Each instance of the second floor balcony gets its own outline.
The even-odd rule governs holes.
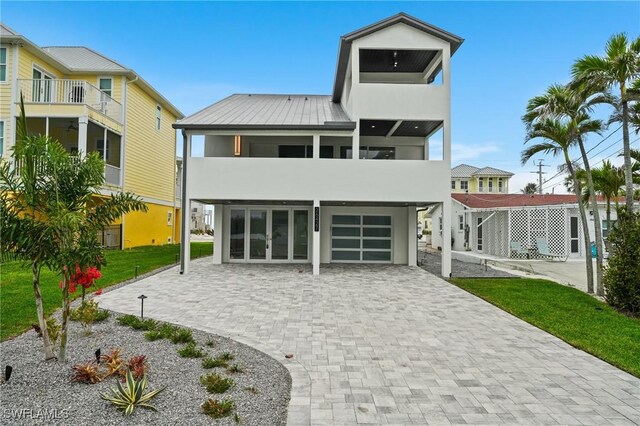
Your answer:
[[[53,79],[46,78],[42,79],[22,79],[18,80],[18,93],[22,93],[25,104],[56,105],[82,106],[88,108],[90,113],[101,115],[120,124],[122,123],[122,105],[107,94],[85,80],[59,79]]]

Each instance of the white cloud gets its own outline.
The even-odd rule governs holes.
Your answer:
[[[452,164],[455,165],[461,162],[475,159],[491,153],[500,152],[500,147],[496,144],[492,143],[468,145],[464,144],[452,143],[451,149],[452,157]],[[484,164],[481,166],[478,167],[486,166]]]

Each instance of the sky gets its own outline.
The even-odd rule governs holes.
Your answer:
[[[520,161],[525,132],[521,119],[528,99],[544,92],[549,84],[569,82],[572,62],[586,54],[602,55],[607,39],[614,33],[625,32],[632,38],[640,36],[640,2],[335,2],[237,3],[205,2],[27,3],[2,0],[0,20],[39,46],[84,45],[98,51],[137,72],[185,114],[189,115],[233,93],[331,94],[340,36],[402,11],[462,37],[465,41],[452,60],[452,166],[463,163],[481,167],[490,166],[514,172],[509,192],[515,192],[537,178],[533,161],[522,167]],[[616,153],[622,147],[621,131],[617,131],[590,153],[594,164],[605,158],[621,163]],[[560,160],[540,155],[533,160],[545,159],[546,179],[555,176]],[[565,192],[559,176],[544,185],[545,191]],[[594,147],[617,127],[612,126],[611,130],[587,139],[587,149]],[[594,113],[596,117],[607,119],[610,109],[601,106]]]

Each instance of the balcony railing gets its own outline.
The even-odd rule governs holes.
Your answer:
[[[121,168],[113,166],[107,164],[105,167],[105,182],[110,185],[121,186],[121,182],[120,178],[121,174]]]
[[[111,97],[88,82],[84,80],[54,79],[18,79],[19,90],[23,93],[24,103],[85,105],[118,122],[122,121],[122,105]]]

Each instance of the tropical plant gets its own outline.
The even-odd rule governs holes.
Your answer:
[[[146,211],[146,205],[135,195],[128,193],[119,193],[106,197],[96,197],[104,183],[104,162],[96,152],[71,154],[59,143],[46,136],[31,136],[28,132],[23,102],[21,96],[20,116],[17,122],[17,136],[11,162],[4,162],[0,167],[0,222],[1,249],[3,254],[29,262],[32,268],[34,292],[40,325],[43,332],[46,358],[53,358],[52,347],[45,326],[39,282],[40,269],[44,266],[60,273],[63,304],[59,352],[58,359],[64,362],[66,355],[70,303],[74,280],[78,272],[85,273],[90,266],[98,268],[104,263],[103,250],[98,240],[98,232],[130,211]]]
[[[637,259],[640,259],[640,213],[629,212],[626,208],[619,208],[618,213],[618,222],[609,235],[608,239],[613,247],[605,275],[606,300],[613,307],[636,316],[640,315],[640,263]]]
[[[139,379],[135,379],[131,371],[127,371],[125,378],[125,387],[118,380],[117,384],[117,388],[111,388],[111,394],[102,394],[101,398],[114,404],[119,409],[123,410],[125,415],[131,415],[136,407],[142,407],[151,409],[157,411],[155,407],[148,402],[166,388],[160,388],[146,393],[147,383],[146,375]]]
[[[70,381],[85,383],[90,384],[94,384],[99,382],[103,380],[104,376],[100,371],[99,365],[93,362],[89,362],[81,364],[77,364],[72,367],[74,373]]]
[[[200,358],[205,356],[205,352],[200,349],[196,347],[195,343],[191,342],[182,348],[177,351],[180,356],[184,358]]]
[[[566,85],[555,84],[548,87],[544,94],[533,98],[528,102],[526,112],[522,119],[530,130],[534,125],[548,118],[563,120],[569,122],[571,127],[570,146],[577,145],[580,151],[583,165],[586,171],[586,186],[591,198],[591,206],[594,217],[594,225],[597,250],[597,261],[596,288],[599,295],[603,294],[602,280],[603,254],[601,226],[593,182],[591,176],[590,163],[584,144],[584,137],[590,133],[600,134],[604,128],[604,123],[600,120],[592,120],[589,115],[595,106],[601,104],[609,102],[611,97],[608,93],[592,93],[586,90],[576,90]],[[586,255],[588,287],[593,293],[593,267],[590,259]],[[590,247],[586,223],[586,214],[584,206],[580,206],[583,223],[583,234],[585,234],[585,247]],[[576,186],[576,194],[580,194],[580,186]]]
[[[227,399],[221,400],[216,400],[212,398],[208,398],[201,406],[202,412],[207,415],[213,418],[220,418],[224,417],[229,416],[233,409],[234,409],[234,405],[233,401]]]
[[[537,121],[529,126],[525,143],[535,139],[541,139],[544,141],[530,146],[523,151],[521,155],[521,161],[524,166],[533,156],[542,152],[546,153],[550,153],[555,156],[561,155],[565,162],[565,166],[571,178],[576,189],[576,194],[580,194],[581,185],[576,175],[576,170],[574,165],[569,156],[569,149],[575,142],[573,124],[556,118],[547,118],[541,121]],[[588,226],[585,209],[583,204],[578,202],[583,230],[585,248],[590,246]],[[586,255],[587,277],[587,291],[593,294],[593,266],[590,257]]]
[[[94,322],[98,322],[106,320],[109,316],[109,311],[99,309],[98,302],[94,299],[87,301],[83,301],[79,307],[70,311],[70,319],[73,321],[79,321],[82,325],[86,335],[92,334],[91,333],[92,326]]]
[[[130,358],[126,363],[124,367],[120,369],[120,373],[125,379],[126,371],[130,371],[135,379],[139,379],[146,375],[148,368],[147,357],[144,355],[138,355]]]
[[[205,386],[206,390],[210,393],[223,393],[231,387],[234,383],[233,379],[223,377],[218,374],[214,373],[209,373],[203,376],[200,376],[200,382]]]
[[[119,372],[124,365],[124,361],[122,358],[122,349],[113,349],[110,353],[102,355],[100,359],[104,364],[107,370],[106,377],[114,374],[119,374]]]
[[[532,182],[529,183],[528,182],[522,190],[522,193],[532,195],[537,193],[538,191],[538,186],[536,183]]]
[[[615,201],[614,202],[617,209],[619,205],[618,199],[622,192],[622,188],[625,186],[624,169],[613,166],[610,161],[605,160],[600,168],[594,168],[591,172],[596,193],[600,194],[605,198],[606,206],[606,217],[607,229],[611,231],[611,200]],[[578,172],[578,178],[583,180],[586,173],[583,169]],[[584,192],[583,197],[589,199],[589,194]]]
[[[631,210],[633,206],[633,193],[632,170],[630,151],[629,124],[630,118],[628,89],[640,75],[640,37],[630,41],[624,32],[612,36],[606,44],[604,56],[586,55],[575,62],[572,69],[575,85],[586,91],[591,92],[597,91],[604,92],[614,88],[619,91],[619,97],[623,135],[623,148],[625,175],[626,207]]]

